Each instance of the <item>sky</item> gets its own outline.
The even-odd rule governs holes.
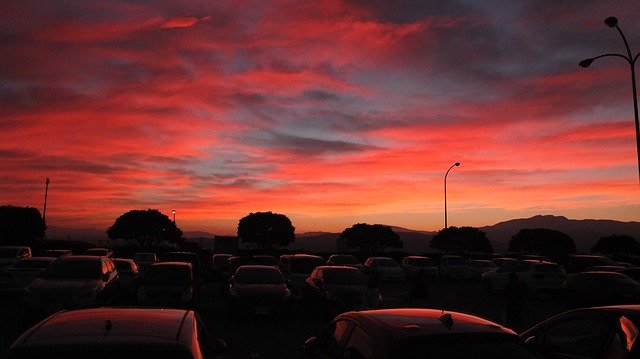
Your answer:
[[[640,6],[634,1],[571,1],[339,0],[307,1],[189,0],[145,1],[125,0],[39,1],[1,1],[0,7],[0,205],[34,207],[44,212],[45,192],[47,226],[107,228],[121,215],[133,209],[159,209],[185,231],[200,230],[218,234],[235,234],[239,219],[251,213],[270,211],[287,215],[298,232],[341,231],[357,223],[384,224],[434,232],[444,227],[445,175],[454,163],[445,180],[448,226],[482,226],[543,213],[576,219],[608,219],[637,222],[640,218],[640,194],[630,70],[623,58],[600,58],[585,70],[577,65],[581,59],[608,53],[627,54],[620,33],[604,24],[605,17],[616,16],[635,56],[640,49]]]

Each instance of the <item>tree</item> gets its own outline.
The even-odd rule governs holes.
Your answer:
[[[347,240],[347,247],[356,249],[365,255],[377,254],[382,252],[387,248],[402,248],[403,244],[398,235],[390,226],[379,224],[374,224],[358,223],[346,229],[340,234],[339,239]]]
[[[289,244],[295,241],[295,229],[290,220],[286,215],[269,212],[255,212],[241,218],[238,224],[237,235],[243,242],[254,243],[261,249],[266,250],[272,250]]]
[[[474,227],[465,226],[459,227],[452,226],[441,230],[431,239],[431,247],[434,248],[439,249],[445,252],[461,254],[469,254],[473,252],[493,253],[494,250],[490,241],[486,236],[486,233]]]
[[[521,229],[517,234],[513,235],[509,243],[509,251],[518,252],[526,252],[545,255],[556,260],[562,260],[572,253],[576,251],[576,247],[574,241],[566,234],[560,231],[542,228],[534,229]]]
[[[625,254],[632,255],[636,255],[640,254],[640,244],[634,237],[627,235],[611,235],[600,238],[596,244],[591,249],[591,253],[599,253],[615,255]]]
[[[169,217],[163,214],[158,209],[148,209],[146,210],[132,210],[124,214],[117,218],[112,226],[107,229],[107,234],[110,239],[123,239],[133,246],[141,248],[145,248],[165,242],[176,243],[181,243],[183,233]]]
[[[42,240],[45,236],[46,224],[38,209],[31,207],[21,207],[10,205],[0,206],[0,245],[20,245],[33,246],[36,240]]]

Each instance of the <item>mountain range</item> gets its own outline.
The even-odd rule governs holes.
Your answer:
[[[586,252],[602,237],[615,234],[620,235],[629,235],[640,240],[640,221],[623,222],[612,220],[596,220],[590,219],[574,220],[562,216],[544,215],[539,215],[529,218],[516,219],[478,228],[486,233],[496,252],[505,252],[508,248],[508,243],[512,236],[522,229],[546,228],[564,232],[572,238],[579,252]],[[296,234],[296,242],[290,245],[288,249],[316,252],[335,252],[339,233],[319,232]],[[437,232],[413,230],[401,227],[391,226],[403,242],[405,251],[414,253],[431,252],[430,240]],[[47,238],[54,239],[67,239],[95,241],[106,239],[106,231],[93,228],[64,228],[50,226],[47,230]],[[215,234],[202,231],[185,231],[184,237],[188,239],[199,239],[214,238]]]

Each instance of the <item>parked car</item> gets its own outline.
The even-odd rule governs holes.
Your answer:
[[[186,262],[161,262],[150,265],[137,291],[137,300],[140,305],[180,308],[193,308],[196,302],[197,288],[193,268],[191,264]]]
[[[217,253],[213,255],[211,263],[211,275],[214,280],[220,280],[224,278],[223,273],[228,270],[228,259],[233,256],[230,254]]]
[[[138,252],[134,254],[133,259],[136,263],[138,266],[140,271],[144,273],[148,268],[151,265],[158,262],[158,259],[156,254],[152,252]]]
[[[174,358],[185,359],[214,358],[225,351],[226,343],[219,339],[212,340],[206,331],[206,327],[200,318],[193,310],[142,308],[93,308],[58,312],[30,328],[14,342],[4,356],[8,359],[86,358],[99,359],[137,359],[144,358],[165,359]]]
[[[113,255],[113,250],[109,248],[94,247],[96,248],[91,248],[87,249],[84,253],[86,255],[97,256],[112,257]]]
[[[199,274],[200,266],[200,259],[197,253],[181,251],[175,251],[171,252],[167,252],[160,254],[160,262],[179,262],[190,263],[195,274]]]
[[[523,289],[529,294],[559,294],[562,290],[566,276],[562,267],[555,263],[542,261],[530,260],[517,260],[513,261],[506,261],[496,270],[484,273],[481,278],[484,292],[503,292],[509,282],[509,277],[514,272],[517,276],[517,280],[523,283]]]
[[[422,273],[427,280],[437,280],[439,277],[439,270],[432,259],[428,257],[424,256],[407,256],[403,258],[401,265],[406,278],[409,279],[418,273]]]
[[[587,271],[589,267],[600,266],[615,265],[615,261],[607,257],[599,255],[587,255],[575,254],[569,256],[565,270],[567,274],[571,274],[576,273]]]
[[[364,270],[364,266],[356,256],[351,254],[332,254],[327,261],[327,265],[334,266],[346,266],[353,267],[360,270]]]
[[[287,288],[284,277],[281,272],[277,267],[268,265],[243,265],[238,268],[235,274],[231,277],[229,287],[230,298],[233,306],[237,309],[241,309],[248,308],[252,312],[259,315],[279,315],[284,313],[288,313],[289,302],[291,295],[291,291]]]
[[[583,308],[572,310],[559,314],[540,323],[520,335],[530,347],[548,358],[637,358],[640,353],[640,340],[637,340],[640,332],[640,305],[627,305],[625,306],[614,306]]]
[[[16,262],[4,272],[0,274],[0,292],[13,297],[16,296],[19,298],[25,288],[42,273],[43,273],[56,258],[52,257],[30,257],[26,258],[22,258]]]
[[[0,273],[4,271],[20,259],[27,258],[32,256],[32,252],[30,247],[24,246],[0,246]]]
[[[615,272],[582,272],[568,275],[563,289],[565,297],[571,302],[575,304],[595,304],[599,305],[633,303],[640,300],[640,284],[634,280],[623,274]]]
[[[405,276],[402,268],[394,259],[387,257],[368,257],[364,264],[366,274],[370,277],[374,277],[381,281],[405,281]]]
[[[520,359],[539,358],[512,330],[482,318],[462,313],[431,309],[385,309],[343,313],[334,318],[324,330],[317,336],[310,338],[303,344],[303,358],[366,358],[373,359],[396,358],[410,359],[419,358],[489,358]]]
[[[305,254],[295,254],[290,256],[286,262],[283,272],[286,280],[287,280],[293,296],[297,298],[301,298],[305,280],[317,266],[325,265],[326,261],[320,256]]]
[[[58,258],[62,256],[68,255],[72,255],[73,254],[71,250],[65,249],[49,249],[42,251],[42,256],[47,257],[51,257]]]
[[[269,266],[278,267],[279,262],[277,258],[273,256],[269,255],[253,255],[252,258],[253,263],[257,265],[265,265]]]
[[[363,272],[353,267],[345,266],[320,266],[315,268],[306,280],[303,291],[305,300],[324,312],[335,313],[358,309],[362,304],[362,297],[367,285],[368,278]]]
[[[491,260],[471,259],[466,261],[471,270],[471,276],[473,279],[480,280],[483,274],[490,271],[497,270],[498,266]]]
[[[137,289],[141,278],[141,274],[137,265],[133,259],[121,258],[114,258],[113,260],[119,275],[120,287],[120,294],[122,297],[135,298],[137,293]]]
[[[457,255],[443,255],[440,260],[440,277],[444,279],[470,279],[472,276],[472,269],[468,266],[464,257]]]
[[[46,270],[26,287],[21,301],[31,311],[43,311],[49,313],[63,309],[105,305],[110,303],[117,297],[119,281],[118,273],[111,259],[104,257],[81,255],[62,256],[52,262]]]

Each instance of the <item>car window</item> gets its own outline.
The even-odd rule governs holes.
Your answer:
[[[608,338],[608,332],[607,328],[609,325],[606,318],[588,317],[586,318],[575,318],[556,323],[551,325],[547,328],[545,333],[541,335],[541,339],[536,346],[539,351],[547,355],[558,355],[558,354],[580,358],[602,358],[605,342]]]
[[[284,279],[282,275],[279,270],[266,270],[263,268],[252,268],[240,267],[235,276],[235,280],[239,283],[256,284],[279,284],[284,283]]]
[[[492,333],[457,333],[455,334],[438,334],[423,336],[414,336],[399,339],[393,343],[390,350],[391,358],[413,359],[436,358],[458,359],[479,358],[522,359],[531,359],[540,358],[515,335]]]
[[[365,359],[372,358],[374,353],[374,341],[363,329],[356,325],[353,329],[345,346],[343,358],[356,359]]]
[[[326,270],[324,273],[324,282],[328,284],[345,285],[365,285],[367,281],[367,277],[363,273],[356,269],[352,270]]]
[[[84,279],[88,280],[100,278],[101,268],[99,261],[77,261],[56,261],[48,268],[43,277],[49,279]]]
[[[318,344],[316,350],[316,355],[321,358],[339,358],[341,354],[341,350],[340,345],[344,338],[348,333],[350,326],[349,322],[344,320],[338,320],[338,321],[331,323],[327,329],[318,337]]]

